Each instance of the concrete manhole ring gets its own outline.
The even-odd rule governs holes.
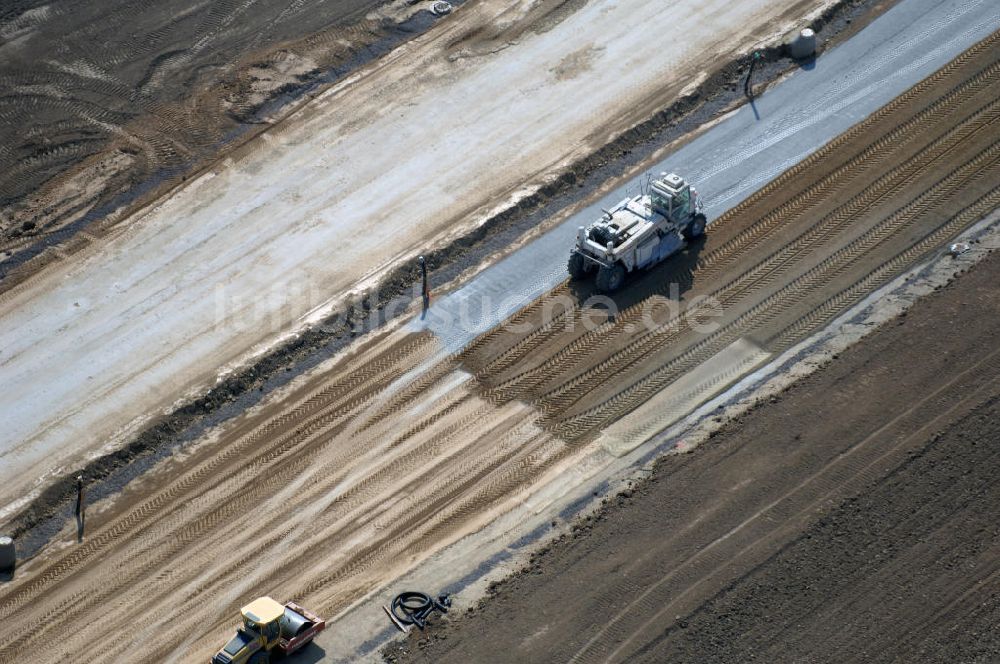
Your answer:
[[[965,242],[959,242],[949,245],[949,252],[952,257],[957,257],[969,251],[970,251],[971,247],[969,243]]]
[[[432,3],[430,10],[435,16],[443,16],[451,13],[453,6],[448,2],[444,0],[437,0]]]

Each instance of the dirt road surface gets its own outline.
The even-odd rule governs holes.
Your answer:
[[[995,255],[920,303],[896,323],[883,328],[772,402],[733,422],[690,454],[663,458],[647,481],[614,497],[570,533],[536,555],[522,572],[503,582],[471,613],[455,616],[384,651],[389,662],[904,662],[996,662],[1000,656],[1000,487],[995,478],[1000,444],[1000,332],[1000,256]]]
[[[0,418],[10,423],[0,434],[0,455],[5,471],[0,497],[0,517],[9,513],[58,470],[114,448],[156,414],[207,389],[219,374],[307,323],[393,264],[483,219],[494,206],[506,204],[577,155],[584,154],[669,101],[706,66],[783,29],[823,3],[801,1],[685,2],[653,8],[645,1],[575,3],[481,1],[464,7],[431,31],[317,98],[293,123],[267,133],[222,164],[108,236],[1,295],[0,381],[20,386],[15,397],[0,402]],[[660,39],[665,23],[686,39]],[[61,367],[58,383],[48,377],[54,361]]]
[[[277,397],[162,465],[89,514],[85,538],[77,544],[72,531],[57,546],[27,563],[3,590],[0,662],[13,662],[29,653],[38,661],[59,661],[73,655],[103,661],[188,661],[207,657],[231,629],[232,617],[249,596],[270,592],[336,618],[358,600],[448,545],[503,517],[544,506],[554,486],[574,480],[581,460],[627,454],[686,407],[823,326],[825,322],[939,248],[1000,204],[1000,33],[980,43],[716,221],[708,240],[636,281],[617,298],[620,314],[586,303],[587,291],[565,286],[517,315],[511,326],[483,335],[458,357],[442,348],[432,333],[390,328],[294,383]],[[553,651],[583,661],[638,652],[648,641],[645,624],[630,627],[636,614],[644,619],[659,613],[619,610],[648,587],[653,607],[686,600],[676,585],[715,577],[714,566],[759,559],[801,530],[815,507],[845,496],[924,437],[913,436],[939,412],[971,413],[977,387],[995,376],[996,354],[943,354],[942,346],[905,349],[903,362],[914,365],[894,384],[930,384],[920,400],[888,423],[865,424],[854,433],[831,434],[832,444],[815,452],[793,437],[772,438],[786,452],[754,461],[752,448],[733,467],[777,474],[782,482],[745,482],[747,475],[693,478],[681,484],[690,495],[687,505],[701,505],[694,497],[718,494],[742,510],[755,500],[767,518],[750,519],[733,537],[722,536],[745,520],[727,521],[727,510],[685,515],[661,529],[695,539],[664,540],[674,558],[691,562],[661,584],[617,588],[600,614],[615,616],[607,632],[588,630]],[[837,393],[822,392],[828,426],[848,426],[853,393],[874,384],[878,373]],[[689,314],[699,310],[698,293],[725,303],[714,331],[696,333]],[[960,330],[967,344],[991,337],[994,301],[982,294],[980,326]],[[862,427],[899,428],[889,447],[857,441],[875,441]],[[669,307],[670,282],[680,284],[685,300]],[[110,642],[94,637],[113,628],[121,637]],[[870,398],[862,405],[881,417],[885,411]],[[549,323],[541,316],[546,307],[561,300]],[[635,325],[641,313],[651,313],[653,325]],[[638,551],[654,545],[636,536]]]

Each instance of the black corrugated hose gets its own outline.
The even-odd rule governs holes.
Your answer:
[[[404,591],[393,599],[390,606],[390,610],[394,618],[403,625],[414,624],[423,631],[430,614],[436,610],[446,614],[452,602],[448,594],[441,595],[436,599],[425,593],[414,591]]]

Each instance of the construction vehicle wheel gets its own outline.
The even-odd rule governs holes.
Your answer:
[[[571,255],[568,261],[568,270],[571,280],[579,280],[585,277],[588,271],[587,263],[583,256],[574,252]]]
[[[263,651],[259,651],[251,656],[247,664],[269,664],[271,659],[269,652]]]
[[[601,267],[598,272],[596,279],[596,286],[598,290],[603,293],[609,293],[615,291],[623,284],[625,277],[625,269],[620,264],[616,264],[610,267]]]
[[[683,231],[684,238],[688,240],[693,240],[703,235],[705,231],[707,220],[703,214],[697,214]]]

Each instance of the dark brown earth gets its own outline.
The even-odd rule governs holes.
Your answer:
[[[389,662],[749,662],[1000,662],[1000,484],[996,480],[1000,446],[1000,256],[993,255],[768,404],[756,408],[691,453],[660,460],[647,481],[622,492],[551,545],[538,552],[521,572],[492,587],[489,596],[465,615],[451,615],[383,652]]]

